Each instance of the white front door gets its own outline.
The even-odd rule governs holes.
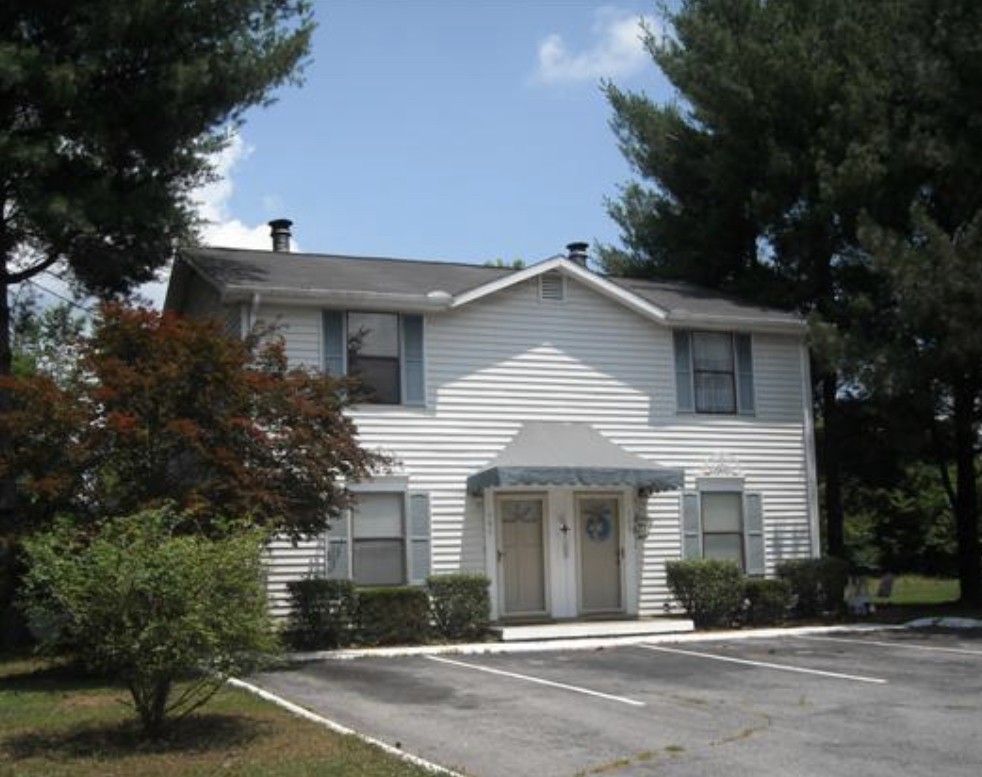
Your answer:
[[[506,616],[543,614],[546,610],[546,595],[544,539],[545,498],[540,496],[516,496],[500,496],[498,500],[499,532],[498,564],[502,589],[501,595],[502,614]]]
[[[583,613],[606,612],[617,612],[623,609],[621,593],[621,558],[620,499],[616,496],[581,496],[577,498],[577,542],[579,549],[580,608]]]

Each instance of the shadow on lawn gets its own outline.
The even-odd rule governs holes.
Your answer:
[[[16,671],[0,675],[0,692],[65,692],[111,688],[125,688],[122,684],[115,682],[110,678],[86,671],[77,664],[69,662],[58,663],[30,664],[35,659],[24,659],[24,668],[18,667]]]
[[[205,713],[192,716],[174,725],[158,740],[147,739],[137,721],[131,720],[120,722],[76,725],[71,728],[48,732],[33,732],[10,736],[3,741],[3,749],[16,760],[40,757],[59,759],[91,758],[116,758],[174,753],[197,753],[241,747],[268,733],[269,725],[265,722],[234,715]]]

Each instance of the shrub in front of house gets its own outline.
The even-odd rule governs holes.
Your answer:
[[[779,578],[787,581],[790,586],[796,614],[800,617],[813,617],[826,612],[838,613],[844,609],[844,595],[849,573],[848,561],[833,557],[826,557],[818,559],[805,559],[786,561],[779,564],[776,571]]]
[[[357,598],[354,584],[349,580],[332,580],[320,578],[307,578],[287,583],[291,607],[285,634],[288,643],[293,649],[304,650],[332,649],[351,644],[357,613]]]
[[[697,627],[723,627],[732,625],[738,618],[743,605],[743,588],[741,571],[735,562],[720,560],[666,561],[667,585]]]
[[[792,601],[792,594],[790,585],[786,580],[778,579],[746,578],[743,583],[743,593],[745,602],[744,621],[750,626],[763,626],[776,624],[783,620],[788,614]]]
[[[425,583],[430,600],[430,610],[435,628],[443,638],[451,640],[480,638],[485,632],[490,620],[490,580],[486,575],[475,573],[454,573],[430,576]]]
[[[165,508],[78,526],[70,520],[59,521],[53,528],[24,540],[28,569],[23,581],[21,602],[31,622],[50,625],[39,634],[43,648],[59,649],[67,646],[86,667],[116,679],[131,692],[132,702],[148,735],[158,738],[169,723],[183,718],[212,698],[223,687],[227,676],[249,671],[262,663],[264,655],[278,651],[264,584],[262,551],[267,535],[249,530],[218,539],[178,531],[193,522],[194,517]]]
[[[429,635],[429,598],[425,588],[410,586],[395,587],[358,588],[358,617],[357,640],[361,644],[374,646],[424,643]]]

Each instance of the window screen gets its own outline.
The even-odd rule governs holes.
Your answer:
[[[399,318],[396,314],[351,312],[348,314],[347,339],[348,372],[361,381],[367,395],[361,401],[385,404],[398,404],[400,399]]]
[[[737,492],[701,492],[703,544],[703,557],[709,559],[734,560],[742,569],[744,565],[743,551],[742,494]]]
[[[695,332],[692,335],[692,353],[696,411],[710,413],[736,413],[735,364],[732,335],[725,333]]]
[[[351,516],[352,554],[352,578],[360,585],[397,585],[406,583],[404,527],[404,495],[400,493],[359,494]]]

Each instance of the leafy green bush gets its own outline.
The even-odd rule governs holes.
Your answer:
[[[698,627],[729,626],[738,618],[743,602],[743,589],[740,569],[734,562],[717,560],[666,561],[667,582],[669,589]]]
[[[169,720],[182,718],[208,701],[222,686],[228,675],[252,669],[265,655],[278,649],[268,611],[261,556],[265,537],[252,531],[214,541],[197,535],[174,535],[174,528],[189,519],[173,510],[161,509],[104,521],[81,530],[63,520],[51,530],[24,541],[28,564],[20,600],[31,622],[54,625],[41,635],[43,646],[69,646],[88,667],[120,679],[128,688],[146,733],[158,737]],[[189,682],[174,699],[171,692],[176,681]]]
[[[287,642],[292,648],[302,650],[332,649],[350,644],[357,615],[357,598],[354,584],[348,580],[331,580],[320,578],[309,578],[289,582],[287,586],[290,596],[291,608],[286,631]]]
[[[791,588],[787,581],[779,579],[745,578],[743,591],[746,605],[744,613],[744,620],[750,625],[757,626],[770,625],[780,622],[787,614],[792,602]]]
[[[358,642],[369,645],[412,644],[426,642],[429,629],[429,600],[426,590],[420,587],[405,586],[401,587],[358,588],[357,592],[358,598]]]
[[[796,614],[801,617],[813,617],[826,612],[838,613],[844,609],[844,594],[848,579],[849,566],[846,561],[833,557],[825,557],[818,559],[804,559],[781,562],[777,567],[777,574],[779,578],[787,581],[790,586]]]
[[[437,629],[444,638],[452,640],[467,638],[478,638],[486,631],[490,618],[490,598],[489,591],[490,581],[486,575],[475,573],[456,573],[430,576],[425,583],[430,599],[430,608],[434,623]]]

